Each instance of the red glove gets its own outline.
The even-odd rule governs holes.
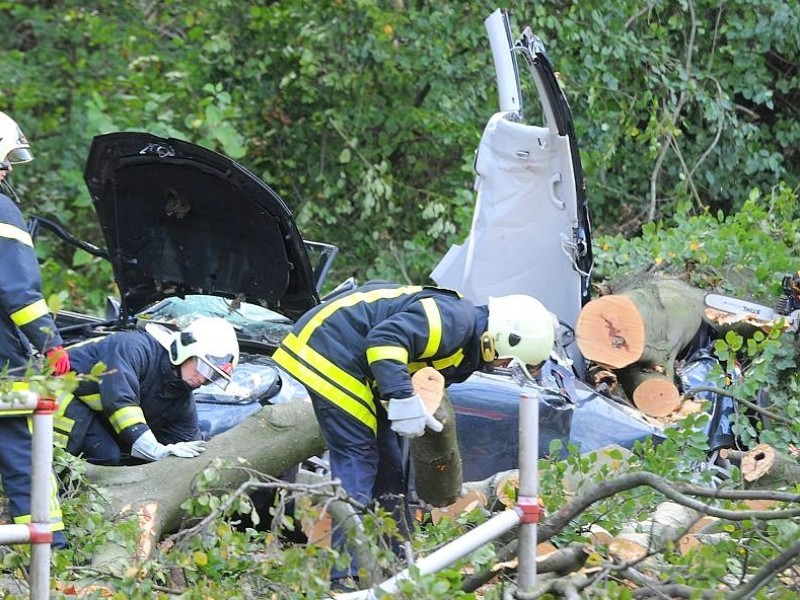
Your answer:
[[[69,355],[61,345],[48,350],[46,354],[48,362],[53,370],[55,375],[60,376],[66,374],[70,369],[70,362]]]

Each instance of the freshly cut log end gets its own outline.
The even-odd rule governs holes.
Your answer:
[[[637,408],[645,414],[654,417],[665,417],[679,409],[681,404],[681,397],[676,385],[664,376],[645,380],[634,390],[632,399]]]
[[[629,297],[618,295],[609,295],[591,301],[584,306],[579,315],[576,328],[576,335],[578,346],[583,356],[587,359],[614,369],[619,369],[630,365],[638,361],[644,352],[646,331],[644,322],[634,302]]]
[[[751,482],[760,479],[770,472],[776,460],[776,454],[773,448],[766,444],[759,444],[745,454],[742,460],[741,469],[745,481]]]

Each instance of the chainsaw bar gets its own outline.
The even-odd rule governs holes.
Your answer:
[[[735,315],[748,315],[756,319],[763,321],[775,321],[782,319],[786,321],[790,328],[794,328],[798,316],[797,312],[787,315],[781,314],[770,307],[753,302],[719,294],[713,293],[705,294],[704,301],[706,306],[713,309]]]

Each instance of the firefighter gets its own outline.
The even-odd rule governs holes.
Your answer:
[[[41,291],[41,277],[35,250],[20,210],[9,196],[18,200],[7,179],[15,164],[28,162],[34,159],[28,141],[14,120],[0,111],[0,182],[9,195],[0,192],[0,317],[0,366],[4,375],[14,380],[13,389],[28,389],[23,377],[35,366],[32,360],[32,346],[47,356],[52,372],[60,376],[69,370],[69,358],[62,346],[62,340]],[[30,510],[32,442],[30,416],[5,410],[0,417],[0,474],[5,492],[9,499],[12,517],[15,523],[30,523]],[[67,545],[55,478],[52,478],[51,517],[52,547],[60,548]]]
[[[347,494],[364,506],[376,499],[396,516],[401,531],[409,531],[408,511],[399,509],[406,486],[400,436],[409,438],[423,435],[426,428],[441,432],[443,425],[425,410],[422,399],[414,393],[410,374],[423,367],[432,366],[444,376],[446,385],[464,380],[477,370],[485,370],[501,359],[512,359],[523,365],[538,365],[549,357],[555,338],[555,317],[536,299],[522,294],[489,299],[488,306],[477,306],[453,291],[431,287],[403,287],[391,284],[365,285],[320,305],[303,315],[274,355],[276,362],[308,388],[319,425],[329,448],[331,477],[339,480]],[[357,576],[357,564],[353,560],[349,569],[332,571],[332,589],[341,590],[351,583],[344,578]],[[344,548],[339,527],[334,532],[334,547]]]
[[[233,326],[220,317],[200,317],[182,331],[172,331],[156,323],[148,323],[143,330],[116,332],[98,340],[80,343],[68,348],[72,367],[77,373],[86,374],[102,362],[104,371],[96,381],[82,381],[73,396],[62,401],[55,419],[55,440],[72,454],[82,456],[92,464],[117,465],[127,462],[127,454],[137,461],[156,461],[171,455],[186,458],[196,457],[206,449],[198,424],[196,405],[190,392],[209,381],[224,389],[230,381],[239,356],[238,342]]]

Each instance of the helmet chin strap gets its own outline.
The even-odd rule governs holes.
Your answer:
[[[19,197],[16,193],[14,189],[11,185],[9,179],[4,179],[2,182],[2,187],[6,193],[15,203],[20,204],[21,202]]]

